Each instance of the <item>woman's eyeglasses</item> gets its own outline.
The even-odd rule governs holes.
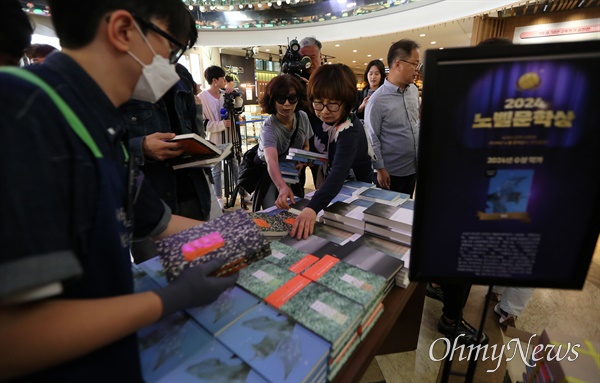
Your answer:
[[[322,111],[325,107],[331,112],[336,112],[340,110],[341,104],[339,103],[331,103],[325,104],[321,102],[313,102],[312,104],[314,109],[317,111]]]
[[[286,100],[289,101],[290,104],[295,104],[298,102],[298,98],[297,95],[290,95],[288,96],[277,97],[276,99],[276,102],[282,105],[285,104]]]
[[[169,56],[169,61],[171,65],[177,63],[180,58],[188,48],[187,45],[182,44],[170,34],[164,31],[153,23],[135,15],[133,16],[137,22],[150,29],[163,37],[169,41],[174,47],[171,48]]]

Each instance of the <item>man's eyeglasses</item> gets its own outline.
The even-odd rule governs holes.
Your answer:
[[[187,45],[182,44],[170,34],[164,31],[153,23],[133,14],[136,21],[142,25],[150,29],[163,37],[169,41],[175,48],[171,47],[169,57],[169,61],[171,65],[177,63],[180,58],[188,48]]]
[[[285,104],[286,100],[289,101],[290,104],[295,104],[298,102],[298,98],[297,95],[290,95],[288,96],[277,97],[276,99],[276,102],[282,105]]]
[[[322,111],[325,107],[331,112],[336,112],[340,110],[341,104],[339,103],[333,103],[325,104],[321,102],[313,102],[312,104],[314,109],[317,111]]]
[[[400,59],[398,60],[409,64],[410,64],[414,66],[416,71],[421,71],[422,67],[423,67],[423,63],[420,62],[416,63],[411,62],[406,60]]]

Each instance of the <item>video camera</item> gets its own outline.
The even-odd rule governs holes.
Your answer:
[[[295,39],[290,41],[284,56],[282,60],[282,73],[290,74],[308,79],[310,75],[306,72],[311,66],[311,62],[309,57],[305,56],[303,57],[300,53],[300,46],[297,40]]]
[[[236,89],[228,93],[221,91],[224,97],[224,102],[223,107],[228,111],[232,111],[237,114],[241,114],[244,110],[242,94]]]

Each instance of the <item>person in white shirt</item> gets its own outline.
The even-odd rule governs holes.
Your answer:
[[[203,92],[198,95],[203,107],[203,112],[204,124],[208,140],[217,145],[230,142],[230,136],[231,121],[228,119],[222,120],[220,111],[223,107],[223,98],[221,94],[221,89],[225,89],[227,84],[225,77],[225,72],[220,66],[209,66],[204,73],[204,77],[210,86],[208,90]],[[219,163],[213,167],[212,171],[215,193],[220,206],[223,208],[222,195],[222,163]],[[237,181],[238,169],[238,164],[234,155],[231,161],[233,175],[233,179]]]

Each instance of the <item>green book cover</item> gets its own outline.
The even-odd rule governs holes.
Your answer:
[[[369,272],[350,265],[344,262],[338,262],[329,269],[324,275],[319,278],[317,282],[342,295],[360,304],[366,309],[370,308],[374,299],[380,296],[387,282],[384,277]]]
[[[363,315],[363,307],[357,303],[317,283],[310,283],[288,301],[280,307],[280,310],[325,339],[332,343],[332,354],[336,354],[349,338],[356,333]]]
[[[265,298],[295,276],[296,274],[273,264],[263,259],[263,260],[256,262],[241,270],[240,270],[237,284],[262,299]]]
[[[287,269],[303,258],[307,253],[284,244],[280,242],[270,242],[271,251],[271,255],[270,255],[264,259],[282,268]]]

